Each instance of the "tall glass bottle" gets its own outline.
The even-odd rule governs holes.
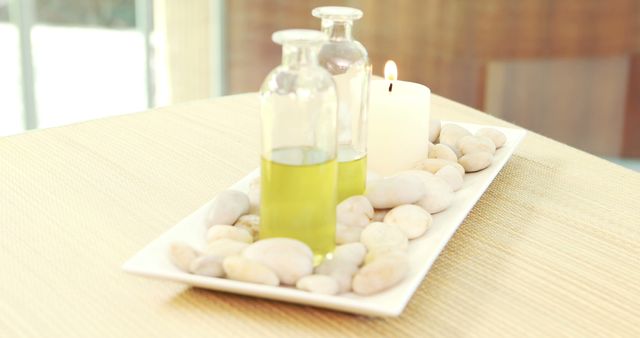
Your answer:
[[[285,237],[295,238],[306,243],[312,248],[317,262],[334,249],[335,241],[337,192],[337,154],[336,135],[337,113],[337,94],[331,75],[317,63],[318,50],[327,38],[322,32],[311,30],[286,30],[274,33],[272,37],[274,42],[282,45],[282,63],[267,76],[261,88],[261,108],[262,130],[261,175],[260,238]]]
[[[347,7],[330,6],[314,8],[311,15],[321,19],[322,31],[328,36],[329,40],[321,49],[318,56],[320,64],[331,73],[336,84],[338,99],[338,202],[352,195],[364,194],[366,186],[366,171],[367,118],[369,85],[371,70],[367,52],[363,45],[353,39],[352,34],[353,21],[361,18],[363,14],[361,10]]]

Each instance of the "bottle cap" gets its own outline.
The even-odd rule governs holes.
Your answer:
[[[312,14],[314,17],[336,21],[351,21],[360,19],[363,16],[363,12],[359,9],[350,7],[332,6],[324,6],[312,9]]]
[[[312,45],[321,44],[327,41],[328,37],[322,32],[317,30],[303,29],[290,29],[273,32],[272,37],[273,42],[281,45],[285,44],[304,45]]]

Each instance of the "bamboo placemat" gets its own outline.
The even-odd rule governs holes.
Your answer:
[[[640,175],[531,132],[450,241],[401,317],[389,319],[370,318],[295,305],[189,288],[182,285],[134,277],[121,272],[120,265],[151,240],[258,165],[259,123],[257,95],[247,94],[175,106],[0,139],[0,268],[0,337],[97,337],[328,336],[640,336]],[[437,118],[506,126],[510,124],[434,95],[431,114]]]

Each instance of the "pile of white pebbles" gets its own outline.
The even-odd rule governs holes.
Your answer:
[[[483,128],[473,134],[461,126],[453,124],[440,125],[440,121],[431,121],[429,157],[417,164],[416,169],[401,172],[389,177],[369,177],[366,195],[349,197],[337,206],[336,250],[314,269],[312,251],[304,242],[288,238],[274,238],[258,240],[259,224],[259,178],[253,181],[248,194],[232,190],[223,191],[216,198],[207,216],[206,248],[198,250],[183,242],[174,242],[170,247],[169,256],[174,265],[184,271],[199,275],[275,286],[284,285],[315,293],[331,295],[353,292],[360,295],[371,295],[392,287],[406,277],[409,270],[408,246],[410,241],[424,235],[432,225],[432,215],[448,208],[454,199],[454,192],[462,187],[465,173],[480,171],[491,165],[496,150],[504,145],[506,138],[502,132],[491,128]]]

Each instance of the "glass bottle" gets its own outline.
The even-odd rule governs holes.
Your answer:
[[[353,39],[352,34],[353,21],[361,18],[363,14],[361,10],[348,7],[328,6],[313,9],[312,15],[321,19],[322,31],[328,36],[329,40],[321,49],[318,56],[320,64],[331,73],[336,84],[338,96],[338,202],[350,196],[363,194],[366,187],[366,172],[367,119],[369,84],[371,73],[371,68],[367,52],[363,45]]]
[[[318,51],[327,38],[322,32],[313,30],[285,30],[274,33],[272,37],[274,42],[282,45],[282,64],[273,70],[265,79],[260,91],[262,128],[260,230],[260,238],[283,237],[295,238],[308,244],[314,252],[316,263],[335,248],[337,189],[337,154],[336,135],[337,113],[337,95],[332,76],[318,64]]]

